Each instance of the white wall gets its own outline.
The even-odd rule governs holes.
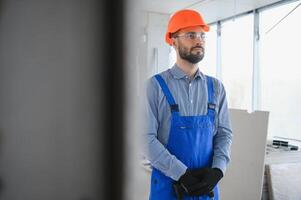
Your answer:
[[[146,29],[147,37],[146,35],[147,45],[147,77],[148,77],[162,71],[167,69],[169,64],[169,59],[170,47],[165,41],[165,35],[169,18],[169,14],[164,14],[148,12],[147,15],[147,24]],[[157,57],[156,54],[156,50],[157,52]]]

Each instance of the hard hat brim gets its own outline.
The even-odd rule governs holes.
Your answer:
[[[180,30],[172,30],[172,32],[167,32],[165,35],[165,41],[170,45],[172,45],[172,39],[170,38],[171,34],[176,32]],[[201,26],[201,27],[204,31],[205,32],[209,32],[210,28],[207,24],[199,25],[200,24],[194,26]],[[193,26],[190,26],[181,28],[182,29],[190,27],[195,27]]]

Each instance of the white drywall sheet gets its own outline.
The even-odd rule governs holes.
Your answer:
[[[231,161],[229,165],[225,176],[220,183],[221,200],[231,200],[235,199],[254,200],[260,200],[262,188],[264,169],[264,163],[266,143],[268,122],[268,112],[257,111],[253,113],[248,113],[243,110],[230,109],[230,114],[232,123],[233,135],[233,139],[231,157]]]

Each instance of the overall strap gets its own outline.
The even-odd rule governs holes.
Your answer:
[[[162,76],[158,74],[156,75],[155,76],[155,77],[159,84],[169,104],[171,108],[171,111],[174,112],[179,112],[179,108],[174,99],[166,83],[162,77],[160,77]]]
[[[215,108],[216,106],[214,102],[214,90],[213,81],[212,77],[208,76],[206,76],[207,83],[208,97],[208,108],[209,112],[211,110],[215,112]]]

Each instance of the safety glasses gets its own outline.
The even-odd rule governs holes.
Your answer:
[[[177,35],[174,37],[184,37],[186,39],[194,40],[198,39],[205,40],[206,36],[207,35],[203,32],[188,32],[186,33]]]

